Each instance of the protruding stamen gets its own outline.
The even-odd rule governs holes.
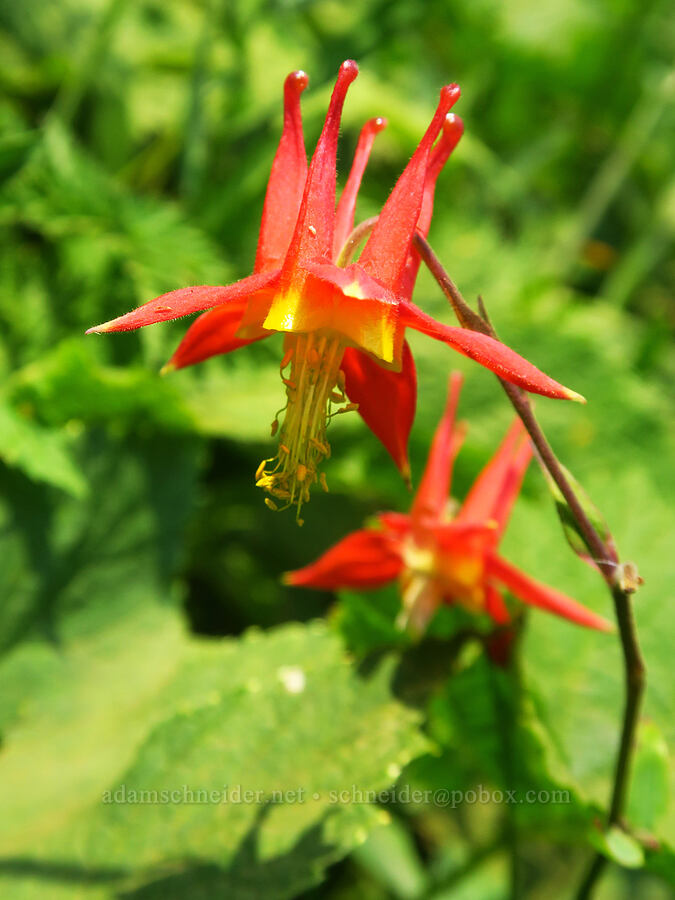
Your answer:
[[[340,377],[344,345],[339,337],[327,338],[309,334],[287,335],[284,362],[291,365],[290,378],[281,377],[287,387],[287,403],[277,456],[260,464],[256,474],[256,484],[268,492],[274,500],[283,502],[283,508],[296,504],[299,514],[302,506],[309,498],[312,485],[317,483],[327,491],[325,476],[318,471],[322,462],[330,456],[330,447],[326,439],[326,426],[333,415],[356,408],[356,404],[348,403],[345,395],[338,385],[345,382]],[[347,404],[334,411],[333,404]]]

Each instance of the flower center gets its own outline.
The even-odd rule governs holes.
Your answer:
[[[408,539],[403,546],[404,568],[400,577],[400,586],[402,601],[402,607],[396,623],[400,629],[407,628],[417,635],[421,635],[438,607],[442,602],[442,594],[438,583],[434,576],[435,561],[433,551],[430,547],[420,546],[413,539]]]
[[[451,598],[471,613],[479,613],[485,611],[484,566],[482,557],[477,554],[458,555],[448,554],[438,554],[436,575],[443,588],[444,595]]]
[[[264,500],[270,508],[276,509],[297,505],[297,521],[301,525],[300,511],[303,504],[309,500],[311,486],[317,481],[324,490],[328,490],[324,472],[318,472],[322,462],[330,456],[330,447],[326,438],[326,428],[332,416],[358,408],[357,404],[349,403],[344,392],[344,374],[340,368],[345,348],[344,340],[337,336],[310,333],[288,333],[285,338],[285,354],[280,367],[282,379],[286,387],[287,403],[282,412],[286,412],[280,431],[279,449],[275,457],[262,461],[256,474],[256,484],[271,495]],[[278,418],[272,424],[272,435],[278,431]],[[276,501],[282,501],[281,508]]]
[[[400,577],[400,585],[403,604],[398,623],[400,627],[409,627],[417,634],[422,633],[438,607],[444,602],[457,603],[473,614],[483,612],[485,608],[485,592],[483,584],[483,563],[480,555],[453,554],[437,549],[430,538],[429,543],[417,543],[413,538],[406,541],[403,550],[404,569]]]

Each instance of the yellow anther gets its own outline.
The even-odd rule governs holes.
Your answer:
[[[266,497],[264,501],[267,507],[274,511],[278,511],[278,508],[276,504],[268,497]]]
[[[330,455],[330,447],[326,444],[324,444],[315,438],[311,437],[309,443],[322,454],[326,457]]]
[[[255,479],[257,484],[262,477],[264,473],[265,468],[269,460],[264,459],[259,465],[256,471]]]
[[[330,456],[330,446],[326,439],[326,429],[332,410],[349,402],[344,393],[345,376],[339,369],[345,347],[338,335],[316,334],[311,332],[306,334],[290,334],[286,336],[286,348],[280,368],[282,380],[286,388],[287,403],[271,424],[272,435],[278,434],[280,440],[276,457],[261,464],[256,474],[257,483],[273,499],[267,505],[274,509],[283,509],[291,505],[296,506],[298,522],[302,506],[309,500],[312,485],[318,481],[324,491],[328,490],[325,477],[317,471],[322,461]]]
[[[325,492],[329,492],[329,489],[327,483],[325,472],[321,472],[319,476],[319,482],[322,488]]]

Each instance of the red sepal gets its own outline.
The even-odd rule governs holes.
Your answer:
[[[512,621],[502,595],[500,591],[493,585],[487,584],[485,591],[485,609],[487,613],[497,625],[505,625]]]
[[[342,588],[352,588],[357,589],[379,587],[393,580],[399,575],[403,565],[397,546],[398,542],[384,531],[368,530],[360,530],[350,534],[331,548],[317,560],[306,567],[286,574],[283,579],[287,584],[326,590],[336,590]]]
[[[251,275],[228,286],[202,286],[188,287],[164,294],[150,301],[130,312],[105,323],[88,329],[86,333],[102,333],[134,330],[147,325],[174,319],[223,304],[246,300],[256,293],[272,291],[278,282],[279,270]]]
[[[178,369],[201,362],[213,356],[228,353],[268,336],[266,333],[250,339],[243,339],[236,336],[246,305],[246,300],[236,303],[223,305],[209,310],[198,317],[191,325],[167,365],[163,371]]]
[[[533,579],[495,554],[486,554],[486,568],[488,576],[500,582],[522,601],[528,604],[548,611],[581,625],[604,631],[614,631],[611,623],[581,605],[566,595]]]
[[[445,343],[464,355],[473,359],[502,378],[528,391],[557,399],[570,399],[585,402],[584,398],[550,378],[506,345],[484,334],[459,327],[447,326],[438,322],[411,303],[402,301],[400,305],[400,318],[401,324],[415,329],[435,339]]]

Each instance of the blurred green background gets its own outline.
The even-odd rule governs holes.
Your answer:
[[[570,896],[598,842],[619,728],[623,683],[617,641],[534,612],[527,625],[518,671],[495,672],[474,649],[452,641],[463,621],[443,616],[420,652],[395,632],[396,594],[330,596],[280,587],[280,572],[303,565],[377,509],[405,509],[410,499],[385,452],[354,414],[331,425],[330,495],[314,497],[303,528],[265,508],[252,474],[270,450],[269,423],[282,402],[279,338],[163,379],[157,373],[184,333],[185,321],[110,337],[83,337],[84,330],[177,286],[233,281],[251,271],[265,186],[280,129],[283,77],[298,67],[311,75],[303,106],[307,146],[313,148],[339,63],[353,56],[362,70],[346,101],[340,156],[343,179],[363,120],[386,115],[364,183],[358,217],[376,214],[425,128],[443,83],[459,81],[466,133],[440,180],[430,241],[468,300],[483,295],[502,339],[588,400],[587,407],[539,400],[536,408],[556,450],[604,512],[624,558],[636,561],[645,580],[635,608],[650,677],[628,821],[647,846],[604,849],[629,868],[609,867],[597,896],[666,898],[675,879],[675,805],[669,796],[667,744],[675,745],[675,704],[669,610],[675,581],[673,339],[675,320],[674,16],[671,2],[622,0],[336,2],[231,0],[7,0],[0,4],[0,536],[0,784],[0,889],[4,897],[251,897],[480,898]],[[455,494],[461,497],[509,424],[510,411],[492,375],[418,334],[412,336],[421,391],[410,451],[418,478],[453,366],[467,375],[460,411],[472,429],[456,467]],[[602,583],[566,548],[542,476],[532,467],[505,543],[509,559],[609,617],[612,609]],[[408,762],[398,785],[465,790],[483,786],[570,790],[570,804],[433,806],[392,801],[369,807],[330,805],[323,795],[332,786],[388,787]],[[265,788],[316,787],[323,799],[306,805],[104,806],[101,794],[117,785],[221,787],[225,783]],[[448,324],[453,318],[436,285],[422,272],[416,302]],[[287,689],[298,666],[308,679],[301,696]],[[371,653],[390,651],[378,668]]]

